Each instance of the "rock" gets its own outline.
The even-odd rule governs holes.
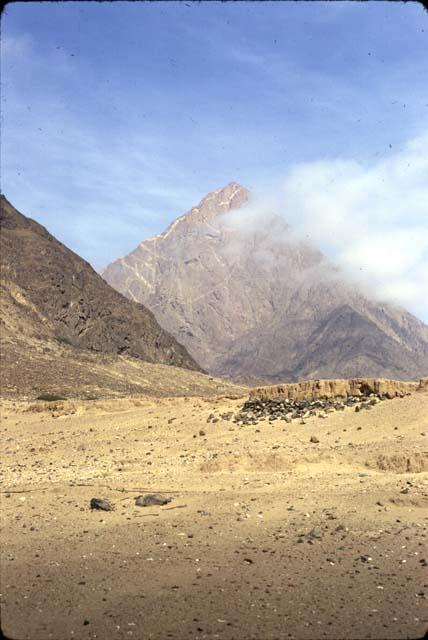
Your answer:
[[[90,508],[92,509],[108,511],[112,511],[113,507],[111,503],[106,499],[92,498],[90,502]]]
[[[207,433],[203,430],[200,430],[199,433],[200,436],[205,436],[206,434]]]
[[[318,438],[315,436],[311,436],[310,441],[312,443],[318,443],[320,442]]]
[[[160,494],[147,494],[144,496],[138,496],[135,501],[135,505],[144,507],[151,506],[156,506],[160,505],[161,506],[169,503],[172,499],[164,496]]]
[[[322,534],[319,528],[315,527],[307,534],[307,538],[312,539],[320,539],[322,538]]]

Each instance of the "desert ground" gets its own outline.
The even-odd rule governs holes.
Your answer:
[[[217,638],[221,639],[318,638],[421,638],[428,629],[428,548],[428,392],[416,392],[409,396],[381,402],[370,411],[347,410],[330,414],[326,420],[311,416],[305,423],[276,421],[242,426],[220,416],[239,410],[245,398],[136,398],[54,402],[5,400],[2,404],[1,437],[1,622],[4,635],[16,639],[109,638]],[[136,507],[134,498],[157,491],[173,500],[164,506]],[[89,509],[91,498],[107,498],[115,508],[109,512]],[[218,421],[206,422],[211,413]],[[309,442],[314,434],[320,442]]]

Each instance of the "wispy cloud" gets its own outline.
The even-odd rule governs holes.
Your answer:
[[[428,160],[428,132],[411,141],[402,149],[369,166],[343,159],[337,159],[301,164],[293,167],[281,183],[277,183],[265,194],[259,193],[248,207],[235,213],[227,222],[238,226],[242,233],[249,234],[257,230],[266,232],[266,220],[271,216],[279,216],[289,227],[275,226],[274,237],[289,242],[307,242],[324,251],[335,263],[349,280],[378,299],[402,305],[421,317],[428,320]]]

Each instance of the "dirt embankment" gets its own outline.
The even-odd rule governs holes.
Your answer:
[[[250,392],[250,398],[270,399],[277,398],[301,400],[309,398],[314,399],[355,396],[374,394],[384,394],[387,398],[391,398],[411,393],[419,389],[428,389],[428,378],[423,378],[418,382],[408,382],[376,378],[356,378],[354,379],[309,380],[296,383],[291,383],[253,388]]]

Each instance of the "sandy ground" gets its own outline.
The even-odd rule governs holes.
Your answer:
[[[382,402],[371,411],[355,413],[352,409],[308,420],[306,424],[278,422],[241,427],[226,419],[207,424],[207,416],[239,409],[243,400],[187,398],[133,399],[60,403],[56,404],[3,402],[1,430],[1,619],[3,632],[10,638],[159,638],[267,639],[272,638],[421,638],[428,628],[428,546],[428,393],[416,393],[409,397]],[[157,490],[173,498],[166,507],[135,507],[134,497]],[[115,505],[112,512],[90,511],[91,497],[107,498]],[[311,435],[319,437],[319,444],[309,443]]]

